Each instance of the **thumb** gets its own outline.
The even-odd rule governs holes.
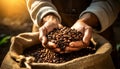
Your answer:
[[[92,36],[92,28],[90,27],[86,28],[85,27],[85,32],[83,38],[83,42],[87,45],[89,45],[90,40]]]

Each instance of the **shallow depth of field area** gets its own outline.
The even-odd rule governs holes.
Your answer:
[[[28,13],[26,5],[25,0],[0,0],[0,66],[1,64],[1,63],[4,58],[6,54],[9,49],[10,43],[10,39],[11,37],[24,32],[31,32],[31,28],[33,23],[32,22]]]

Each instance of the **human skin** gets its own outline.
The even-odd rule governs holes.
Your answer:
[[[39,28],[39,38],[42,43],[43,46],[48,48],[52,50],[53,51],[61,53],[68,53],[70,52],[79,50],[88,46],[89,46],[89,43],[92,36],[92,31],[93,33],[92,28],[93,28],[97,27],[99,24],[98,18],[93,14],[91,13],[86,13],[84,14],[75,22],[71,28],[72,29],[76,29],[78,31],[82,32],[83,36],[83,40],[81,41],[70,42],[69,44],[70,45],[66,47],[64,51],[62,51],[58,48],[56,48],[56,44],[55,44],[51,42],[47,42],[47,40],[46,35],[55,28],[61,28],[63,27],[60,21],[57,16],[56,16],[53,14],[49,14],[44,17],[42,21],[43,24],[44,25]]]

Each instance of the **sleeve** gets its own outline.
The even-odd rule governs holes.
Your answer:
[[[52,5],[51,0],[26,0],[28,10],[30,14],[32,20],[34,24],[38,25],[36,26],[41,26],[41,21],[43,17],[49,13],[55,14],[57,17],[58,15],[58,17],[60,20],[61,22],[61,18],[57,11],[57,10],[53,4]]]
[[[93,0],[89,7],[84,11],[80,14],[80,16],[85,13],[89,12],[95,14],[97,16],[101,26],[101,30],[96,30],[94,29],[95,32],[99,33],[103,31],[109,27],[111,24],[112,26],[112,24],[115,20],[116,19],[118,14],[120,10],[120,6],[119,2],[116,1],[118,0]]]

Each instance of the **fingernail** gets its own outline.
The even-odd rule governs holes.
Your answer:
[[[71,42],[70,45],[72,48],[74,46]]]

